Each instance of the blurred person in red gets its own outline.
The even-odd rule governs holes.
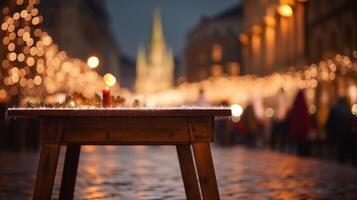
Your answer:
[[[304,92],[301,89],[297,94],[294,101],[293,105],[291,109],[288,117],[290,129],[289,133],[293,143],[296,145],[298,155],[304,156],[308,156],[310,151],[310,145],[308,139],[308,135],[311,128],[311,119],[308,110],[307,104],[305,98]]]

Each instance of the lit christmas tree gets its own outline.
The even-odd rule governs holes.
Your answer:
[[[35,101],[44,102],[49,95],[60,93],[80,93],[87,97],[93,96],[105,86],[102,77],[88,67],[86,63],[78,59],[69,57],[64,51],[60,51],[57,45],[53,42],[51,37],[45,31],[41,29],[40,25],[44,20],[36,6],[39,4],[39,0],[17,0],[13,1],[3,2],[1,29],[1,39],[2,50],[0,54],[1,63],[0,78],[0,101],[18,104],[22,101],[28,101],[30,97]]]

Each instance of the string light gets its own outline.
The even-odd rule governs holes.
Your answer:
[[[90,68],[94,68],[98,67],[99,63],[99,59],[95,56],[92,56],[88,58],[87,63]]]
[[[1,63],[0,74],[9,74],[6,76],[0,76],[0,101],[8,100],[10,95],[18,95],[20,90],[22,95],[36,95],[40,93],[49,95],[58,92],[80,92],[87,96],[92,96],[104,87],[104,82],[103,78],[95,72],[88,69],[87,64],[81,60],[69,57],[64,51],[60,51],[58,47],[53,41],[52,37],[38,26],[42,23],[43,19],[35,5],[40,2],[37,0],[15,0],[17,6],[10,8],[5,6],[2,11],[4,21],[0,22],[3,33],[2,43],[7,51],[6,56]],[[21,63],[20,67],[14,67],[20,64]]]
[[[353,68],[351,60],[347,56],[337,55],[332,59],[323,60],[317,64],[308,65],[303,68],[296,68],[292,67],[289,71],[276,73],[260,77],[252,75],[248,75],[235,77],[227,76],[214,77],[200,82],[184,84],[166,91],[148,95],[146,99],[151,102],[155,102],[156,105],[181,105],[193,103],[196,101],[200,89],[203,88],[207,102],[216,103],[223,101],[238,103],[241,105],[246,105],[249,99],[259,96],[263,98],[268,98],[273,97],[282,89],[292,98],[298,89],[314,89],[322,82],[329,82],[335,80],[337,74],[351,74],[357,72],[357,67]]]
[[[278,7],[278,12],[281,16],[286,17],[291,17],[293,15],[293,11],[290,5],[286,4],[283,4]]]

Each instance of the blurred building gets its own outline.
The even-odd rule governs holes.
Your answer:
[[[174,60],[172,51],[166,44],[163,31],[160,13],[161,12],[157,9],[154,14],[153,18],[153,22],[151,35],[151,39],[146,47],[141,46],[138,51],[137,57],[136,68],[136,92],[143,94],[148,94],[158,92],[163,90],[168,89],[173,86],[174,66]]]
[[[258,0],[243,0],[244,14],[244,32],[240,36],[240,40],[242,44],[243,48],[242,54],[244,62],[244,66],[247,70],[248,73],[265,74],[280,70],[284,70],[293,65],[301,66],[305,64],[305,54],[306,44],[305,39],[306,1],[282,0],[266,0],[262,1]]]
[[[317,62],[324,58],[330,58],[338,53],[351,56],[353,49],[356,49],[356,1],[352,0],[329,1],[315,0],[246,0],[243,1],[244,13],[244,32],[240,34],[240,38],[243,48],[242,54],[244,63],[243,65],[247,72],[261,75],[277,71],[286,70],[291,66],[301,67],[308,63]]]
[[[120,61],[119,56],[120,54],[119,49],[109,29],[110,25],[109,17],[105,8],[104,0],[43,0],[40,4],[41,13],[44,17],[43,27],[54,39],[61,49],[65,51],[71,56],[84,60],[93,55],[97,56],[100,60],[100,64],[97,70],[102,74],[110,72],[119,77]]]
[[[193,28],[193,30],[189,33],[184,54],[186,70],[186,74],[188,81],[199,81],[207,78],[211,76],[218,76],[224,74],[239,75],[241,71],[244,72],[244,70],[240,68],[241,64],[241,46],[238,38],[242,25],[242,8],[240,4],[215,16],[207,18],[208,17],[203,18],[199,24]]]
[[[136,67],[135,69],[136,65],[135,60],[134,60],[130,57],[126,55],[122,55],[120,58],[120,86],[128,89],[132,91],[135,89],[135,85]]]
[[[312,0],[307,2],[307,56],[309,62],[317,62],[323,58],[330,58],[338,53],[352,57],[352,53],[357,50],[357,1],[353,0],[325,1],[319,0],[320,1]]]

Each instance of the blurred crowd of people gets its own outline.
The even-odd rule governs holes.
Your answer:
[[[267,111],[268,118],[261,119],[257,116],[256,107],[253,102],[247,105],[239,121],[218,120],[216,123],[216,140],[218,144],[223,145],[243,144],[250,148],[269,148],[280,151],[295,153],[301,156],[316,156],[334,158],[341,162],[349,162],[357,164],[357,117],[352,114],[351,110],[346,98],[342,97],[330,108],[327,122],[323,130],[317,125],[316,115],[309,112],[309,108],[305,98],[304,91],[300,90],[296,95],[291,107],[284,106],[284,99],[278,97],[284,93],[282,92],[276,96],[275,103],[279,105],[275,109],[269,108]],[[323,131],[324,137],[316,137],[317,133]],[[222,102],[223,105],[229,105],[225,102]]]

